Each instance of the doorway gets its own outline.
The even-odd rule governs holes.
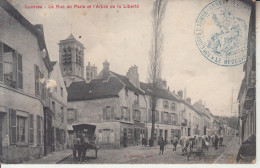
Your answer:
[[[191,136],[191,128],[188,128],[188,136]]]
[[[168,141],[167,143],[168,135],[168,130],[165,130],[165,135],[164,139],[167,145]]]

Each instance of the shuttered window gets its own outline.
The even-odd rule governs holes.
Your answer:
[[[115,120],[116,119],[116,115],[114,109],[114,107],[108,106],[106,107],[104,107],[103,110],[103,120],[107,120],[107,121],[111,120]]]
[[[16,126],[17,128],[16,122],[17,124],[16,118],[17,120],[16,115],[16,111],[13,109],[9,109],[9,118],[10,116],[9,123],[10,127],[8,128],[10,128],[9,132],[10,136],[10,143],[11,145],[15,145],[16,143]]]

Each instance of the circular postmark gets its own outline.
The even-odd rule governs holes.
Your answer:
[[[233,0],[225,1],[227,0],[215,0],[206,6],[200,13],[196,20],[194,34],[195,32],[195,39],[197,46],[202,54],[210,61],[218,65],[225,66],[235,66],[243,63],[246,61],[247,49],[248,29],[248,25],[250,13],[250,8],[245,4],[239,1]]]

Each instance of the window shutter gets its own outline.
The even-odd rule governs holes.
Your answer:
[[[110,140],[112,141],[109,141],[113,143],[114,141],[114,130],[112,128],[110,131]]]
[[[136,120],[136,112],[133,108],[132,115],[133,120]]]
[[[33,114],[30,114],[29,119],[29,143],[33,144],[34,142],[34,135],[33,137],[34,131],[34,127],[33,118]]]
[[[161,123],[164,123],[164,112],[161,112]]]
[[[0,81],[4,82],[3,81],[3,75],[4,77],[3,72],[3,64],[4,66],[3,59],[3,43],[0,42]]]
[[[127,120],[130,121],[130,108],[127,108]]]
[[[10,121],[9,119],[10,131],[10,144],[13,145],[16,143],[16,118],[17,120],[16,115],[16,111],[12,109],[9,109],[9,113]]]
[[[150,123],[152,120],[152,113],[150,109],[148,113],[149,114],[148,118],[150,119],[148,119]]]
[[[41,128],[42,124],[41,126],[41,120],[40,116],[37,116],[37,145],[40,146],[41,144],[42,137],[41,135],[42,133]]]
[[[112,105],[111,110],[111,120],[115,120],[116,119],[115,110],[114,112],[114,107]]]
[[[23,89],[23,73],[22,66],[23,68],[22,63],[22,57],[19,53],[18,55],[18,69],[17,67],[18,71],[18,75],[17,86],[19,89]]]
[[[122,106],[121,109],[121,119],[124,119],[124,111]]]
[[[40,94],[39,93],[38,90],[39,92],[38,81],[39,78],[38,73],[38,69],[39,69],[37,65],[34,66],[35,82],[35,94],[36,96]]]
[[[106,120],[107,114],[107,109],[105,108],[103,108],[103,120]]]
[[[13,69],[12,77],[12,81],[15,82],[14,87],[17,88],[17,52],[13,52],[12,55],[13,53],[13,58],[12,71]]]
[[[168,113],[168,123],[171,123],[171,115],[172,114]]]
[[[78,112],[76,108],[75,110],[75,117],[74,121],[78,121]]]

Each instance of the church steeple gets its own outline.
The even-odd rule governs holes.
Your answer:
[[[83,44],[76,40],[76,39],[71,33],[65,40],[61,40],[59,44],[59,61],[61,72],[67,87],[69,86],[71,82],[76,81],[83,81],[84,79],[84,48]]]

